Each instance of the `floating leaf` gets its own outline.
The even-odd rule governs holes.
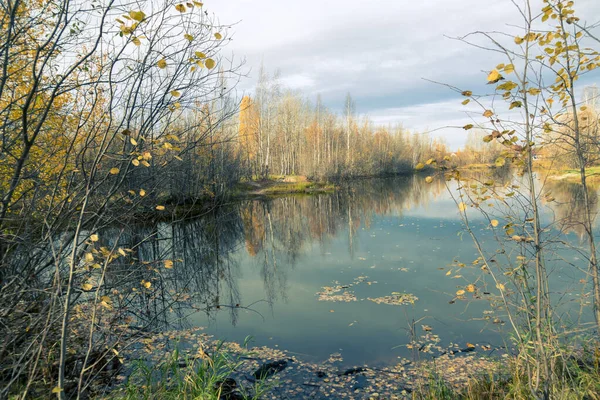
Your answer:
[[[132,162],[133,165],[137,167],[138,166],[140,165],[140,161],[137,159],[133,159]]]
[[[457,296],[461,296],[465,294],[465,290],[461,290],[463,289],[459,290],[456,293]]]
[[[146,195],[146,191],[144,189],[140,189],[139,194],[142,198],[143,197]]]
[[[109,174],[115,175],[119,173],[120,172],[119,168],[113,167],[115,168],[111,168],[109,172],[111,173]]]
[[[204,61],[205,66],[209,69],[213,69],[216,65],[216,63],[213,59],[209,58]]]
[[[495,286],[500,290],[503,291],[505,290],[505,286],[501,283],[499,283]]]
[[[92,262],[94,259],[94,257],[92,253],[86,253],[84,257],[86,262]]]
[[[90,240],[93,242],[97,242],[99,240],[99,236],[97,234],[93,234],[90,236]]]
[[[428,183],[432,183],[433,181],[433,177],[429,176],[428,175],[425,179],[425,182]]]
[[[63,389],[61,389],[61,388],[57,386],[58,387],[54,387],[52,390],[52,393],[59,393],[63,391]]]
[[[422,163],[418,163],[415,167],[416,170],[420,170],[424,168],[426,166]]]
[[[133,146],[137,146],[138,142],[133,138],[130,138],[130,142]]]
[[[497,227],[499,225],[499,221],[495,219],[494,219],[490,221],[492,227]]]
[[[466,289],[467,292],[471,293],[475,292],[476,288],[474,284],[470,284],[468,285],[467,285],[465,289]]]
[[[88,291],[92,290],[93,286],[91,285],[92,284],[86,283],[82,285],[82,289],[85,291]]]
[[[141,282],[142,286],[143,286],[147,289],[149,289],[152,285],[152,283],[148,281],[142,280]]]
[[[162,211],[165,210],[165,207],[161,205],[157,205],[156,208],[156,210]]]
[[[164,260],[164,267],[167,269],[172,269],[173,267],[173,261],[171,260]]]

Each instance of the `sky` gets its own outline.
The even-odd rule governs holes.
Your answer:
[[[235,24],[231,30],[232,40],[224,52],[246,60],[245,69],[249,74],[237,87],[242,94],[253,94],[261,62],[269,72],[279,71],[284,86],[299,91],[313,101],[319,93],[325,105],[334,111],[341,112],[347,92],[353,96],[358,114],[367,115],[376,124],[400,123],[407,129],[420,132],[431,131],[433,136],[441,137],[454,149],[464,144],[467,133],[459,127],[473,122],[473,116],[481,111],[461,105],[462,98],[446,87],[426,80],[432,80],[471,90],[485,90],[486,73],[505,60],[502,55],[479,49],[454,39],[474,31],[497,31],[518,33],[521,16],[510,0],[379,0],[368,2],[356,0],[324,0],[308,2],[291,0],[205,0],[205,9],[215,14],[223,24]],[[589,23],[600,22],[600,0],[577,0],[575,6],[578,15]],[[593,73],[581,80],[582,84],[600,83],[600,73]],[[532,10],[542,9],[542,0],[532,0]]]

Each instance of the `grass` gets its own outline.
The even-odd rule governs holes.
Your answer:
[[[421,400],[455,400],[462,399],[467,400],[504,399],[524,400],[542,398],[532,395],[524,366],[513,359],[508,364],[504,364],[504,370],[472,378],[466,385],[460,388],[454,388],[434,372],[430,371],[425,373],[426,378],[417,386],[411,398]],[[556,370],[560,372],[551,383],[549,391],[549,398],[555,400],[600,400],[600,367],[596,355],[588,356],[585,360],[570,358],[557,366]]]
[[[473,163],[471,164],[467,164],[463,166],[460,166],[459,169],[464,170],[486,170],[497,167],[494,164],[490,163]]]
[[[260,380],[249,386],[244,386],[232,379],[232,375],[243,363],[242,356],[232,356],[220,343],[211,354],[202,353],[202,357],[180,359],[180,354],[177,349],[163,361],[155,364],[139,361],[133,368],[124,388],[112,394],[109,398],[117,400],[154,400],[189,399],[218,400],[224,398],[251,400],[257,400],[270,388]]]

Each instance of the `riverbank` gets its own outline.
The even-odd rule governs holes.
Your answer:
[[[198,329],[179,332],[167,332],[152,338],[150,348],[164,350],[160,352],[143,351],[130,357],[145,360],[128,377],[120,376],[121,382],[108,398],[133,400],[152,398],[183,398],[187,396],[197,396],[202,391],[203,398],[216,399],[395,399],[422,398],[422,394],[429,393],[435,397],[441,386],[457,394],[468,389],[472,379],[479,379],[496,373],[500,367],[499,360],[487,356],[491,349],[474,345],[462,349],[457,345],[435,358],[421,352],[424,361],[398,360],[398,364],[386,366],[349,366],[344,364],[343,355],[339,353],[331,354],[327,360],[319,363],[309,362],[291,352],[265,347],[245,347],[241,344],[220,342]],[[166,380],[156,379],[158,371],[171,371],[172,376]],[[202,383],[203,388],[178,385],[177,381]],[[179,349],[174,351],[174,342]]]
[[[313,181],[304,176],[272,176],[267,179],[255,180],[249,180],[243,181],[237,184],[232,191],[232,198],[264,197],[280,195],[298,194],[330,193],[336,190],[336,185],[332,183],[324,181]]]
[[[542,165],[538,165],[538,170],[540,170],[548,179],[556,181],[563,181],[575,183],[579,183],[581,180],[581,175],[579,169],[558,169],[548,168]],[[600,182],[600,166],[594,166],[586,168],[586,180],[596,183]]]

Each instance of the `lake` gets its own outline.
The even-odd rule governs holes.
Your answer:
[[[469,343],[497,348],[504,345],[502,331],[511,331],[497,297],[498,292],[491,277],[472,263],[479,256],[471,238],[465,232],[458,209],[451,195],[455,194],[456,184],[439,180],[427,185],[420,176],[398,178],[359,180],[342,185],[334,194],[295,195],[235,203],[192,219],[172,224],[134,227],[120,236],[119,242],[143,242],[137,249],[137,257],[147,263],[160,258],[174,259],[174,268],[160,271],[160,294],[141,298],[138,305],[156,330],[174,324],[180,328],[200,327],[221,340],[241,342],[250,335],[253,345],[284,349],[308,361],[320,362],[339,352],[345,365],[388,365],[415,354],[415,350],[407,347],[414,337],[421,348],[428,343],[446,347],[454,344],[463,349]],[[549,238],[569,241],[571,248],[553,245],[548,262],[559,307],[556,311],[565,323],[591,319],[584,258],[577,252],[586,245],[580,240],[582,231],[578,225],[578,188],[564,182],[547,182],[544,190],[551,189],[556,200],[543,206],[543,224]],[[474,231],[492,257],[497,247],[488,221],[474,210],[468,214]],[[385,297],[394,294],[408,300],[401,304],[386,304]],[[478,289],[457,298],[456,292],[472,284]],[[502,262],[500,254],[490,262]],[[514,178],[505,176],[500,178],[508,182]]]

